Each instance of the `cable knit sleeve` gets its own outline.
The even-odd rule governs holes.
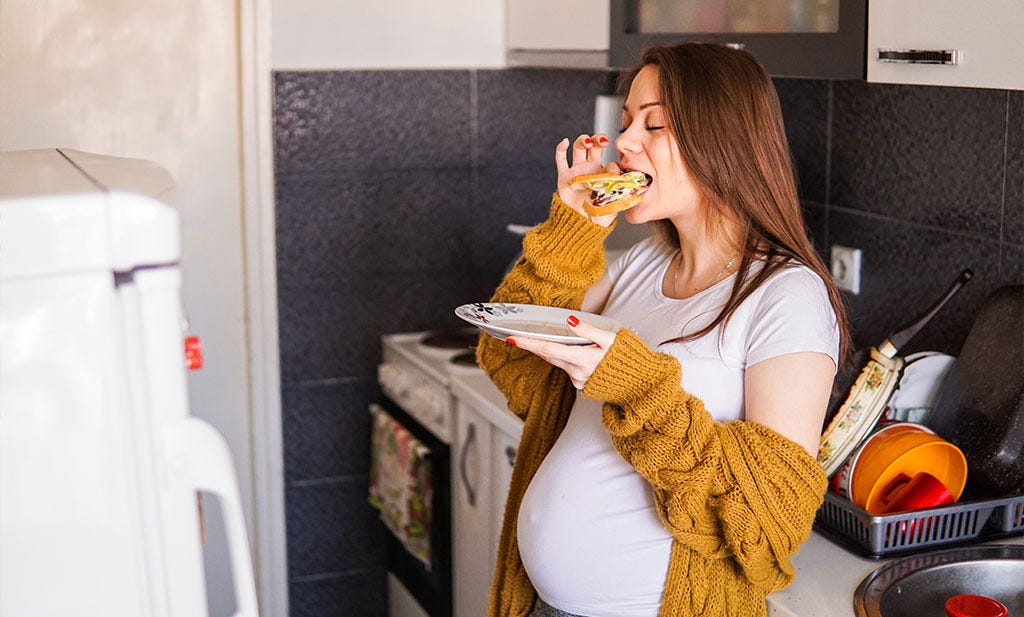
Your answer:
[[[554,193],[549,219],[528,232],[523,240],[523,254],[495,291],[491,301],[575,308],[580,308],[586,290],[600,278],[604,271],[603,242],[613,227],[603,227],[592,222],[569,207]],[[477,361],[508,400],[509,408],[520,417],[525,417],[536,396],[550,396],[553,391],[559,391],[569,382],[566,374],[535,355],[516,348],[481,332],[477,353]],[[545,384],[546,388],[538,388],[536,384]]]
[[[621,329],[611,349],[584,388],[584,395],[605,402],[602,418],[617,450],[651,484],[662,522],[678,541],[708,559],[734,559],[748,581],[767,594],[787,586],[794,576],[789,558],[809,535],[816,511],[823,498],[827,480],[821,467],[802,447],[772,430],[750,422],[716,423],[698,398],[682,390],[680,363],[670,355],[654,352],[630,331]]]

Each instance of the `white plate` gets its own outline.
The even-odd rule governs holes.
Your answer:
[[[889,403],[886,417],[890,419],[926,423],[939,397],[946,379],[955,362],[955,357],[935,352],[922,352],[905,357],[906,364],[895,391]]]
[[[616,331],[623,326],[615,320],[608,317],[576,310],[555,307],[520,304],[492,303],[470,303],[455,308],[455,314],[467,322],[480,328],[492,336],[503,339],[509,336],[521,336],[571,345],[583,345],[592,344],[590,340],[575,335],[567,328],[566,319],[571,315],[575,315],[581,320],[601,329]]]

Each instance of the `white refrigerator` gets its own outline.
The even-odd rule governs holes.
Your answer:
[[[198,493],[219,498],[228,540],[237,616],[257,616],[253,571],[235,472],[225,440],[208,423],[189,415],[186,379],[185,327],[181,301],[179,218],[175,210],[160,200],[174,185],[168,173],[152,163],[61,149],[0,153],[0,614],[4,617],[207,617]]]

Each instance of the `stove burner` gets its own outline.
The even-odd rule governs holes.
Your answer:
[[[423,346],[440,349],[464,349],[475,347],[477,343],[479,334],[479,330],[473,327],[467,328],[458,328],[434,330],[426,333],[420,341]]]
[[[460,366],[465,366],[476,367],[478,366],[475,359],[475,352],[471,351],[466,351],[458,354],[451,358],[450,363]]]

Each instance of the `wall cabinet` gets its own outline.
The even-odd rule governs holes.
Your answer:
[[[609,40],[609,0],[507,0],[506,29],[508,55],[507,59],[509,66],[544,66],[598,68],[607,67]]]
[[[618,67],[631,66],[637,62],[645,45],[692,41],[712,41],[741,47],[755,55],[771,75],[831,79],[864,79],[864,47],[868,0],[788,0],[784,2],[768,2],[749,0],[614,0],[611,4],[609,65]]]
[[[1024,89],[1024,70],[1020,63],[1024,53],[1024,3],[1020,0],[985,0],[977,3],[949,0],[869,0],[867,80],[873,82],[1011,89]]]

